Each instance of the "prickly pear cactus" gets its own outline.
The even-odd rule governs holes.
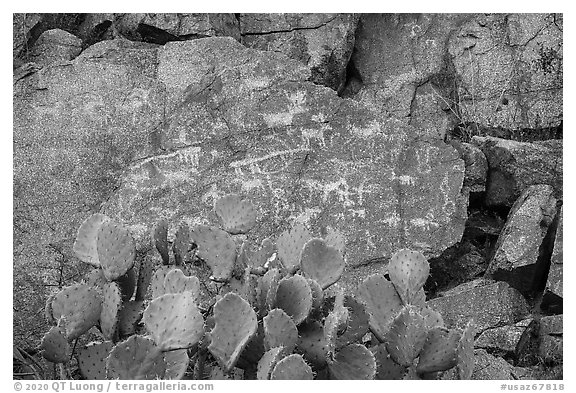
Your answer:
[[[319,310],[322,306],[324,299],[324,294],[322,288],[318,283],[316,280],[308,278],[307,281],[311,290],[312,296],[312,309],[315,310]]]
[[[158,266],[153,274],[149,285],[149,289],[151,293],[152,299],[159,297],[167,293],[164,286],[166,277],[170,272],[176,269],[175,265],[164,265]]]
[[[82,261],[92,265],[96,267],[100,267],[99,257],[97,250],[97,235],[102,225],[110,221],[110,218],[100,213],[96,213],[86,219],[80,226],[73,246],[73,250],[78,258]]]
[[[52,315],[54,320],[58,321],[63,317],[65,321],[66,336],[68,340],[76,339],[98,323],[102,307],[102,302],[100,294],[93,288],[85,284],[76,284],[65,288],[56,294],[52,302]]]
[[[187,349],[183,349],[174,351],[164,352],[164,359],[166,364],[165,379],[172,380],[179,380],[183,379],[187,369],[190,360],[187,353]]]
[[[470,321],[464,330],[460,341],[457,348],[457,370],[459,379],[464,380],[471,379],[474,369],[474,342],[475,330],[473,325]]]
[[[313,380],[314,375],[310,366],[305,361],[301,355],[297,354],[293,354],[284,358],[277,363],[272,372],[270,379],[275,380]]]
[[[282,358],[286,352],[283,347],[273,347],[264,354],[258,363],[257,370],[257,380],[268,380],[273,370],[276,365]]]
[[[193,295],[194,299],[198,299],[200,292],[200,282],[198,278],[194,276],[186,276],[181,270],[176,268],[176,269],[169,271],[166,275],[164,279],[164,284],[163,288],[165,293],[178,293],[189,292]]]
[[[349,314],[345,331],[337,337],[336,344],[336,348],[340,348],[352,343],[361,341],[364,336],[369,332],[369,317],[364,306],[353,297],[346,294],[344,301],[344,305],[348,310]]]
[[[392,256],[388,266],[388,272],[391,280],[404,304],[409,304],[416,305],[422,303],[422,289],[429,274],[430,269],[428,261],[420,252],[404,249],[398,251]]]
[[[44,336],[41,341],[40,347],[41,355],[50,362],[57,363],[66,363],[69,359],[69,354],[70,350],[66,336],[63,320],[62,319],[58,326],[53,326]]]
[[[269,312],[267,316],[263,318],[263,326],[265,334],[264,341],[265,350],[269,350],[275,347],[285,347],[286,353],[290,353],[295,349],[298,339],[298,330],[292,319],[281,309],[274,309]]]
[[[135,297],[135,300],[140,301],[145,299],[153,276],[155,271],[156,266],[153,260],[146,257],[141,260],[138,275],[137,285]]]
[[[133,266],[123,275],[116,280],[121,292],[122,297],[122,301],[129,301],[132,297],[136,288],[137,277]]]
[[[340,252],[335,248],[328,246],[323,239],[314,238],[308,241],[304,246],[301,253],[300,265],[303,275],[308,278],[311,278],[317,281],[323,289],[325,289],[339,280],[344,270],[345,262]]]
[[[119,318],[119,314],[122,304],[121,292],[118,286],[115,282],[110,282],[105,285],[103,289],[103,300],[100,318],[100,326],[104,337],[108,340],[114,340]]]
[[[375,378],[377,366],[374,355],[362,344],[351,344],[344,347],[337,352],[334,358],[328,362],[329,373],[332,379],[347,380],[371,380]]]
[[[133,266],[135,257],[135,243],[133,238],[129,231],[118,224],[111,221],[109,221],[101,225],[97,235],[97,250],[99,258],[105,277],[109,280],[115,280],[122,276]]]
[[[179,227],[175,235],[173,243],[173,251],[176,265],[181,265],[184,263],[185,257],[191,246],[190,235],[190,230],[187,224],[184,221]]]
[[[232,274],[234,268],[236,257],[236,245],[228,233],[218,228],[208,226],[198,225],[193,228],[191,233],[191,237],[198,247],[197,252],[197,256],[203,259],[212,270],[211,280],[224,282],[229,280]]]
[[[424,345],[427,335],[424,319],[416,310],[411,307],[405,307],[395,319],[385,337],[387,349],[394,361],[404,366],[411,366],[414,360],[418,356]]]
[[[304,358],[316,368],[321,369],[326,366],[329,353],[329,345],[325,335],[323,326],[317,321],[303,323],[300,327],[299,332],[300,335],[297,346],[299,350],[303,353]]]
[[[165,219],[161,219],[155,226],[153,230],[153,243],[155,247],[161,256],[163,264],[168,265],[170,262],[169,253],[169,249],[167,237],[168,233],[168,221]]]
[[[258,325],[256,314],[248,302],[247,302],[235,293],[228,293],[214,304],[214,313],[215,325],[214,329],[210,332],[211,342],[208,349],[217,360],[223,369],[228,372],[234,367],[241,353],[252,337],[256,334]]]
[[[371,349],[376,359],[377,367],[376,379],[381,380],[402,380],[407,372],[408,368],[399,364],[394,361],[388,352],[385,344],[380,344]]]
[[[138,380],[145,380],[160,379],[164,378],[166,365],[162,351],[156,345],[152,339],[146,337],[135,335],[116,345],[111,351],[106,361],[107,379]]]
[[[291,229],[283,232],[279,237],[276,242],[278,257],[285,269],[291,273],[294,273],[300,266],[300,257],[304,246],[312,237],[311,233],[301,224],[297,224]]]
[[[258,307],[260,316],[262,317],[271,309],[275,302],[276,296],[276,291],[278,286],[278,282],[281,280],[282,276],[278,269],[269,269],[264,275],[261,280],[259,280],[256,294]]]
[[[120,310],[118,318],[118,330],[121,337],[129,336],[136,333],[136,329],[138,324],[141,320],[143,315],[143,301],[135,300],[133,301],[125,302]]]
[[[375,274],[365,279],[360,285],[358,289],[358,298],[364,304],[369,315],[369,323],[371,331],[375,334],[379,341],[385,342],[385,335],[397,314],[402,308],[402,302],[393,284],[380,274]]]
[[[293,319],[295,324],[298,325],[306,319],[312,308],[312,293],[307,281],[305,278],[299,275],[293,275],[295,276],[285,278],[279,281],[276,293],[276,297],[274,307],[282,309]]]
[[[339,331],[346,329],[349,314],[349,310],[344,305],[344,295],[341,289],[336,295],[333,309],[326,318],[324,324],[324,334],[328,344],[329,356],[333,356],[336,349],[336,340],[337,340]]]
[[[148,306],[144,312],[143,319],[144,325],[158,347],[163,351],[174,350],[188,348],[197,343],[202,337],[204,333],[204,320],[196,305],[193,295],[189,292],[177,294],[165,294],[153,300]]]
[[[417,369],[418,374],[435,372],[447,370],[457,365],[457,350],[462,334],[456,330],[452,330],[441,327],[436,327],[428,332],[428,336],[420,354]]]
[[[106,379],[106,359],[109,355],[114,345],[111,341],[106,341],[100,342],[91,343],[79,350],[77,358],[80,371],[84,378],[88,380],[102,380]]]
[[[231,234],[242,234],[246,233],[253,228],[256,222],[257,213],[252,203],[247,200],[242,200],[240,196],[236,194],[229,194],[217,200],[214,205],[214,210],[221,223],[224,230]]]

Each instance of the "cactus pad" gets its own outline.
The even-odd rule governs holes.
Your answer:
[[[185,222],[182,222],[177,231],[173,243],[173,251],[176,265],[181,265],[184,263],[185,257],[189,250],[191,246],[190,235],[190,230],[188,226]]]
[[[154,273],[155,265],[154,260],[148,257],[145,257],[141,260],[138,275],[138,280],[135,297],[135,300],[145,300],[151,281],[152,277]]]
[[[197,255],[205,261],[211,269],[212,273],[211,279],[218,281],[226,281],[230,279],[235,264],[236,256],[236,245],[228,233],[218,228],[208,226],[196,225],[191,233],[191,237],[198,247],[197,251]]]
[[[81,373],[86,380],[102,380],[106,379],[106,359],[115,345],[110,341],[105,341],[98,343],[92,343],[79,350],[78,355],[78,365]]]
[[[292,273],[298,269],[300,265],[300,257],[304,246],[312,237],[309,231],[301,224],[297,224],[290,230],[284,231],[279,237],[276,242],[278,257],[285,269]]]
[[[97,250],[99,258],[105,277],[109,280],[115,280],[126,273],[134,265],[135,253],[135,243],[133,238],[129,231],[118,224],[111,221],[108,221],[101,226],[98,232],[97,239]]]
[[[88,285],[97,289],[100,291],[104,288],[105,285],[108,281],[104,275],[102,270],[101,268],[97,268],[90,271],[86,280],[87,285]]]
[[[375,357],[377,363],[377,367],[376,380],[402,380],[406,373],[408,369],[406,366],[400,365],[393,360],[387,350],[385,344],[379,344],[379,345],[371,349]]]
[[[297,346],[302,353],[306,360],[318,368],[322,368],[326,366],[329,349],[327,339],[326,339],[322,325],[316,321],[307,323],[301,325],[299,331],[300,334]]]
[[[324,298],[324,294],[322,288],[318,282],[316,280],[308,278],[307,281],[311,290],[312,296],[312,308],[313,310],[317,310],[321,308],[323,303]]]
[[[369,316],[369,323],[371,331],[375,334],[379,341],[383,342],[385,333],[387,332],[393,320],[402,307],[402,302],[393,284],[380,274],[376,274],[367,278],[359,285],[358,292],[358,298],[364,305]]]
[[[122,306],[122,301],[120,289],[115,282],[110,282],[105,285],[103,289],[103,299],[100,317],[100,326],[104,337],[108,340],[113,340],[115,336],[116,330],[118,323],[120,309]]]
[[[281,309],[274,309],[269,312],[267,316],[263,318],[263,325],[265,334],[264,341],[265,349],[268,350],[275,347],[283,347],[286,349],[286,353],[291,353],[296,346],[298,339],[298,330],[292,319]]]
[[[136,288],[137,277],[133,266],[123,275],[116,280],[121,292],[122,297],[122,301],[129,301],[132,297]]]
[[[119,332],[121,336],[128,336],[133,334],[136,332],[136,328],[139,322],[141,321],[143,312],[143,301],[134,300],[134,301],[125,302],[120,310],[118,320],[118,326]]]
[[[475,330],[472,322],[468,322],[468,323],[462,334],[457,350],[457,369],[459,380],[467,380],[471,379],[474,369],[474,342]]]
[[[436,327],[444,327],[444,322],[441,314],[427,306],[426,306],[419,309],[419,313],[424,317],[426,330],[430,330]]]
[[[257,370],[257,380],[266,380],[270,379],[270,375],[278,361],[282,358],[285,352],[283,347],[273,347],[264,354],[258,363]]]
[[[266,273],[258,283],[257,292],[257,299],[260,315],[262,316],[266,315],[266,312],[272,308],[275,302],[278,284],[282,277],[281,273],[278,269],[274,268],[267,271]]]
[[[53,313],[52,304],[56,295],[55,293],[49,296],[46,302],[44,311],[45,315],[46,322],[51,325],[56,325],[57,321],[54,317]]]
[[[143,319],[146,329],[160,349],[164,351],[188,348],[195,344],[202,338],[204,331],[204,323],[203,318],[196,305],[193,295],[189,292],[185,292],[180,294],[165,294],[153,300],[148,306],[144,312]]]
[[[228,372],[234,367],[241,353],[252,337],[256,334],[258,325],[256,314],[248,302],[247,302],[235,293],[228,293],[215,304],[214,308],[215,328],[210,332],[211,342],[208,348],[217,360],[223,369]]]
[[[168,265],[170,261],[169,256],[169,250],[167,237],[168,231],[168,221],[163,218],[154,226],[153,233],[153,243],[155,247],[161,256],[163,264]]]
[[[324,289],[338,281],[343,272],[345,263],[344,259],[339,251],[335,248],[328,246],[323,239],[314,238],[308,241],[304,246],[301,253],[300,265],[304,276],[310,278],[315,279],[321,286]]]
[[[253,228],[256,223],[257,214],[253,205],[250,201],[241,199],[239,195],[235,194],[229,194],[217,200],[214,205],[214,210],[221,223],[224,230],[231,234],[242,234],[246,233]]]
[[[200,292],[200,283],[198,278],[194,276],[187,276],[179,269],[175,269],[168,272],[165,277],[164,282],[164,293],[182,293],[186,291],[191,293],[195,299],[198,299]]]
[[[313,380],[314,376],[311,368],[299,354],[293,354],[284,358],[277,363],[272,372],[270,379],[273,380]]]
[[[144,380],[161,379],[164,377],[166,366],[162,352],[151,339],[146,337],[135,335],[116,345],[111,351],[106,361],[107,379],[138,380]]]
[[[349,311],[344,305],[344,296],[343,291],[339,291],[336,295],[333,309],[326,318],[324,324],[324,335],[328,344],[328,348],[330,355],[333,355],[336,347],[336,341],[338,336],[338,332],[346,328],[346,324],[349,316]]]
[[[276,292],[275,307],[284,310],[293,319],[295,324],[298,325],[304,321],[310,313],[312,306],[312,295],[311,290],[306,279],[298,274],[294,276],[285,278],[279,281]]]
[[[344,380],[371,380],[375,378],[377,366],[374,355],[362,344],[351,344],[338,351],[333,361],[329,361],[328,365],[330,374],[333,379]]]
[[[149,284],[152,300],[165,294],[166,294],[164,285],[166,276],[172,271],[177,268],[173,265],[162,265],[157,267],[157,268],[153,274]]]
[[[98,323],[102,307],[102,301],[98,292],[93,288],[84,284],[77,284],[65,288],[56,294],[52,303],[52,313],[54,320],[59,320],[62,316],[65,320],[66,333],[68,341],[77,338]]]
[[[183,379],[187,369],[189,362],[189,358],[186,349],[164,352],[164,358],[166,365],[166,369],[164,378],[170,380],[179,380]]]
[[[352,343],[360,341],[365,334],[369,332],[369,317],[364,306],[353,297],[346,294],[344,301],[344,306],[348,309],[349,313],[346,330],[337,338],[336,344],[336,348],[340,348]]]
[[[457,365],[457,350],[458,344],[461,338],[461,333],[456,330],[451,330],[440,327],[436,327],[428,332],[427,338],[419,357],[417,372],[420,374],[447,370]]]
[[[97,249],[97,235],[99,230],[102,225],[110,221],[110,218],[100,213],[95,213],[84,221],[79,228],[77,234],[73,247],[73,250],[78,258],[82,261],[96,267],[100,267],[100,264]]]
[[[428,277],[430,269],[428,261],[420,252],[404,249],[395,253],[390,260],[388,267],[388,272],[391,280],[404,304],[408,304],[417,305],[422,296],[421,291]]]
[[[59,326],[53,326],[43,337],[40,345],[41,355],[47,360],[54,363],[65,363],[70,359],[68,354],[70,349],[66,337],[66,332],[63,326],[63,323],[59,323]]]
[[[405,307],[401,312],[394,320],[389,330],[386,335],[386,347],[392,358],[399,364],[406,366],[410,366],[423,348],[427,335],[424,318],[411,307]]]

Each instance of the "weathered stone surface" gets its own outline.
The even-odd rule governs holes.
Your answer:
[[[551,297],[556,296],[563,299],[563,206],[558,213],[558,224],[554,243],[554,247],[552,255],[550,268],[547,280],[545,297]],[[552,300],[548,301],[552,303]]]
[[[527,188],[514,204],[509,214],[505,225],[497,241],[494,255],[489,264],[486,274],[498,280],[506,281],[516,288],[523,292],[528,292],[535,289],[536,281],[544,270],[543,265],[549,263],[540,256],[542,243],[556,214],[556,200],[553,195],[553,187],[546,185],[534,185]]]
[[[538,184],[547,184],[553,187],[556,198],[561,199],[563,194],[563,187],[562,176],[563,172],[562,149],[563,144],[562,140],[537,141],[532,143],[520,142],[491,137],[481,137],[475,136],[472,140],[484,153],[488,161],[489,169],[489,181],[487,186],[485,203],[490,206],[500,205],[505,206],[511,206],[519,196],[528,186]]]
[[[363,86],[355,98],[376,108],[388,116],[395,117],[418,127],[427,135],[442,137],[452,127],[454,120],[449,112],[454,105],[448,97],[453,84],[453,78],[446,62],[446,46],[452,31],[470,16],[458,14],[362,14],[356,35],[356,45],[352,60]]]
[[[250,199],[258,209],[258,226],[248,234],[256,241],[268,236],[276,236],[289,225],[302,221],[318,235],[324,226],[337,229],[345,235],[348,265],[359,264],[373,258],[389,256],[399,248],[408,247],[422,251],[428,256],[437,255],[445,248],[460,239],[466,215],[466,199],[461,195],[464,167],[455,150],[438,140],[416,137],[413,129],[394,121],[384,121],[361,104],[339,98],[334,91],[305,81],[311,72],[302,64],[278,54],[247,49],[230,39],[207,39],[167,44],[159,53],[158,79],[167,87],[167,122],[162,146],[166,152],[135,162],[127,172],[122,186],[108,202],[103,211],[130,226],[141,243],[150,242],[147,236],[150,226],[161,217],[176,220],[184,219],[191,225],[199,223],[217,223],[212,208],[215,199],[232,191]]]
[[[555,315],[551,316],[546,316],[534,320],[526,329],[519,341],[516,351],[516,357],[520,366],[528,366],[542,364],[557,364],[562,362],[563,358],[563,315]]]
[[[80,54],[82,47],[82,40],[72,34],[60,29],[54,29],[43,32],[35,43],[29,54],[29,60],[34,62],[41,66],[45,66],[55,62],[72,60]]]
[[[464,187],[467,187],[471,193],[484,192],[486,187],[486,183],[488,171],[488,164],[485,154],[476,146],[469,143],[464,143],[457,140],[451,140],[450,143],[460,154],[465,163],[465,170]]]
[[[175,37],[175,39],[199,38],[213,36],[228,36],[240,41],[240,30],[238,21],[234,14],[227,13],[211,14],[189,13],[132,13],[128,14],[115,14],[115,24],[119,32],[127,38],[134,40],[142,40],[147,32],[139,29],[139,25],[143,24],[167,33]]]
[[[471,319],[478,333],[491,328],[515,323],[526,317],[529,312],[528,304],[522,295],[516,290],[503,281],[479,286],[460,292],[453,290],[453,294],[447,293],[445,296],[433,299],[426,303],[441,314],[447,326],[463,328]]]
[[[493,353],[498,352],[504,354],[514,354],[517,345],[522,335],[532,320],[533,319],[526,319],[514,324],[486,330],[475,340],[475,347],[485,349]]]
[[[14,84],[13,170],[14,174],[14,276],[25,289],[29,286],[26,276],[19,275],[23,269],[34,275],[44,284],[57,285],[60,270],[49,270],[61,263],[74,272],[77,262],[71,251],[71,246],[80,223],[100,206],[116,187],[121,172],[130,161],[149,154],[148,136],[160,123],[163,117],[164,87],[155,79],[156,53],[148,44],[107,41],[92,47],[70,63],[45,67],[40,71]],[[27,300],[15,295],[15,307],[27,308]],[[33,285],[25,293],[40,294],[41,285]],[[28,316],[37,319],[37,311]]]
[[[13,58],[16,62],[17,58],[22,55],[28,50],[28,43],[30,30],[40,22],[42,18],[42,15],[37,13],[13,13]],[[21,64],[17,64],[18,67]]]
[[[359,16],[352,14],[258,14],[250,13],[239,16],[243,44],[250,48],[285,53],[288,57],[301,61],[311,69],[311,81],[331,88],[337,91],[343,90],[346,74],[346,67],[354,47],[356,26]]]
[[[474,369],[471,380],[509,380],[513,379],[514,368],[512,365],[502,358],[494,356],[482,349],[475,350],[474,363],[475,361]]]
[[[558,126],[563,118],[562,96],[563,54],[562,14],[477,14],[457,29],[451,37],[448,48],[455,72],[458,76],[457,94],[460,117],[464,123],[472,122],[491,127],[500,127],[513,130],[520,130],[524,128],[535,129]]]

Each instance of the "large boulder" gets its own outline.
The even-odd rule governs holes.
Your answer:
[[[149,228],[163,216],[173,222],[184,220],[191,225],[217,222],[212,210],[215,199],[232,192],[247,197],[257,206],[259,225],[248,235],[258,242],[266,236],[275,237],[283,230],[297,222],[305,223],[317,236],[327,227],[341,231],[346,239],[346,256],[350,266],[388,257],[399,248],[408,247],[422,251],[428,256],[436,256],[461,238],[466,217],[466,198],[461,192],[465,166],[454,149],[438,140],[419,137],[417,130],[395,121],[385,121],[365,107],[353,101],[339,98],[333,90],[307,82],[311,72],[304,64],[291,60],[280,54],[247,49],[230,39],[209,38],[195,41],[169,43],[159,51],[158,79],[167,89],[167,113],[160,153],[134,162],[126,172],[121,186],[107,202],[103,211],[129,225],[142,246],[149,246]]]
[[[239,23],[235,15],[230,13],[220,13],[216,14],[202,13],[129,13],[127,14],[114,14],[114,21],[117,31],[125,37],[134,40],[141,40],[161,44],[170,41],[213,36],[228,36],[240,41]]]
[[[79,55],[82,49],[82,40],[74,35],[61,29],[53,29],[43,32],[35,43],[29,54],[29,60],[34,62],[41,66],[45,66],[52,63],[72,60]]]
[[[534,290],[538,290],[540,286],[539,281],[547,269],[549,262],[546,252],[547,247],[544,243],[547,234],[556,214],[556,199],[553,195],[554,191],[552,187],[547,185],[535,185],[527,188],[521,195],[512,207],[507,220],[496,244],[494,254],[489,264],[486,274],[498,280],[505,280],[523,293],[529,293]]]
[[[131,161],[150,154],[149,142],[151,133],[161,124],[164,113],[164,86],[156,80],[157,50],[147,44],[112,41],[107,41],[93,46],[71,62],[49,66],[16,82],[14,88],[13,172],[14,176],[13,210],[14,214],[14,247],[15,309],[24,310],[34,303],[32,297],[46,298],[42,292],[43,288],[56,288],[67,277],[78,277],[77,262],[71,251],[71,244],[82,221],[99,208],[118,186],[121,173]],[[28,316],[21,323],[25,326],[33,326],[42,320],[37,317],[38,306],[31,313],[21,312],[18,317]]]
[[[543,301],[541,306],[551,312],[561,313],[563,308],[563,208],[561,208],[558,214],[558,218],[553,250],[550,262],[550,265]]]
[[[481,149],[487,158],[489,170],[489,179],[486,189],[485,203],[489,206],[503,206],[510,207],[527,187],[538,184],[548,184],[554,188],[554,194],[557,199],[562,199],[563,187],[563,144],[562,140],[537,141],[532,143],[509,140],[493,137],[481,137],[475,136],[471,141]]]
[[[346,68],[354,47],[355,37],[355,32],[359,16],[352,14],[257,14],[239,14],[242,42],[246,47],[283,53],[289,57],[300,61],[307,65],[312,72],[311,81],[329,87],[340,92],[344,87],[346,76]]]
[[[489,127],[499,127],[510,130],[537,129],[559,126],[563,116],[563,26],[563,14],[476,14],[459,27],[450,38],[447,48],[457,79],[456,94],[460,117],[463,123],[474,123]]]
[[[442,137],[454,126],[450,111],[455,106],[449,97],[454,77],[446,58],[446,47],[452,31],[471,16],[458,14],[363,14],[360,20],[356,36],[356,44],[352,61],[362,87],[354,97],[389,116],[397,118],[407,123],[415,125],[426,135]],[[357,92],[349,91],[350,96]]]
[[[513,324],[527,317],[529,313],[529,306],[522,294],[504,282],[488,282],[477,282],[472,285],[468,283],[461,285],[462,291],[457,287],[443,296],[428,301],[427,305],[441,314],[447,326],[463,328],[471,321],[477,333],[500,326]]]

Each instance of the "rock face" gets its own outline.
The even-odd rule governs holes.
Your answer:
[[[183,40],[191,38],[199,38],[213,36],[228,36],[240,41],[240,35],[239,23],[234,14],[208,14],[186,13],[171,14],[167,13],[133,13],[131,14],[115,14],[114,21],[116,27],[120,33],[127,38],[134,40],[142,40],[162,44],[171,41]]]
[[[446,48],[451,32],[469,16],[454,14],[363,14],[360,20],[356,36],[357,42],[352,60],[362,87],[354,98],[371,106],[391,117],[395,117],[418,127],[427,135],[441,137],[452,127],[452,121],[448,113],[453,105],[444,97],[448,89],[452,88],[446,61],[445,60]]]
[[[489,264],[486,274],[498,280],[504,280],[525,294],[537,288],[537,282],[545,270],[544,265],[548,263],[543,257],[543,242],[556,213],[556,201],[552,187],[547,185],[534,185],[526,189],[512,207],[505,225],[498,239],[495,249],[495,253]]]
[[[331,88],[339,92],[344,88],[347,64],[354,48],[355,32],[359,16],[351,14],[240,14],[239,19],[241,28],[242,42],[246,47],[283,53],[289,57],[301,61],[311,69],[311,81]]]
[[[563,58],[562,23],[562,14],[478,14],[459,26],[452,36],[448,45],[448,50],[457,78],[457,97],[460,117],[463,123],[475,123],[490,127],[500,127],[511,130],[534,129],[559,126],[563,115],[562,98]]]
[[[59,276],[58,265],[63,263],[68,274],[78,274],[78,264],[70,249],[80,223],[92,213],[98,211],[102,201],[106,200],[117,186],[122,170],[135,159],[147,155],[149,135],[161,123],[163,115],[164,88],[155,78],[156,50],[143,43],[108,41],[94,46],[70,63],[44,67],[41,71],[19,81],[14,86],[14,151],[13,155],[14,187],[14,275],[16,280],[15,287],[30,294],[39,293],[42,286],[17,273],[22,271],[39,272],[45,285],[58,285]],[[26,297],[14,296],[15,307],[28,308]],[[37,311],[29,315],[37,319]]]
[[[563,358],[563,315],[555,315],[551,316],[546,316],[539,319],[535,319],[526,329],[520,340],[516,350],[516,357],[520,366],[527,366],[545,363],[549,365],[561,363]]]
[[[549,308],[555,308],[562,307],[563,289],[563,208],[561,208],[558,214],[558,218],[557,227],[550,267],[544,296],[543,305]]]
[[[413,129],[393,121],[383,121],[364,107],[352,101],[339,99],[334,91],[305,82],[310,73],[304,65],[280,55],[247,49],[229,39],[205,39],[192,42],[169,43],[159,52],[158,78],[167,88],[168,108],[172,108],[162,143],[164,152],[136,162],[127,170],[122,186],[106,204],[104,211],[127,224],[141,241],[148,242],[148,229],[162,216],[172,221],[185,220],[190,224],[217,222],[212,213],[214,200],[227,193],[237,193],[252,200],[259,212],[259,225],[248,235],[255,239],[277,235],[289,225],[301,221],[317,234],[329,226],[345,234],[347,261],[352,265],[383,256],[388,256],[401,247],[411,247],[433,256],[460,239],[466,215],[466,199],[461,195],[464,167],[455,150],[439,141],[416,137]]]
[[[430,300],[427,304],[442,315],[447,327],[455,327],[464,328],[470,319],[478,333],[491,328],[515,323],[526,317],[529,311],[527,302],[519,292],[504,282],[498,282],[479,285],[463,291],[455,291],[451,294]]]
[[[53,30],[48,30],[41,34],[31,51],[30,56],[30,60],[41,66],[43,66],[60,61],[68,61],[73,59],[79,55],[81,51],[82,40],[74,35],[59,29],[51,29]]]
[[[491,329],[485,331],[476,339],[474,344],[476,348],[481,348],[489,351],[492,353],[500,353],[506,355],[513,355],[520,340],[524,332],[533,319],[526,319],[512,325],[508,325]]]
[[[514,141],[491,137],[480,137],[474,136],[473,141],[484,153],[488,161],[489,171],[489,180],[486,191],[485,203],[489,206],[511,206],[519,196],[528,186],[538,184],[547,184],[553,187],[556,198],[562,198],[563,187],[562,180],[563,167],[562,158],[562,140],[550,140],[530,143]]]
[[[485,155],[478,147],[470,143],[463,143],[453,139],[450,144],[456,149],[457,149],[465,163],[465,171],[464,186],[468,189],[470,193],[477,193],[484,192],[486,188],[486,183],[488,171],[488,163]]]

